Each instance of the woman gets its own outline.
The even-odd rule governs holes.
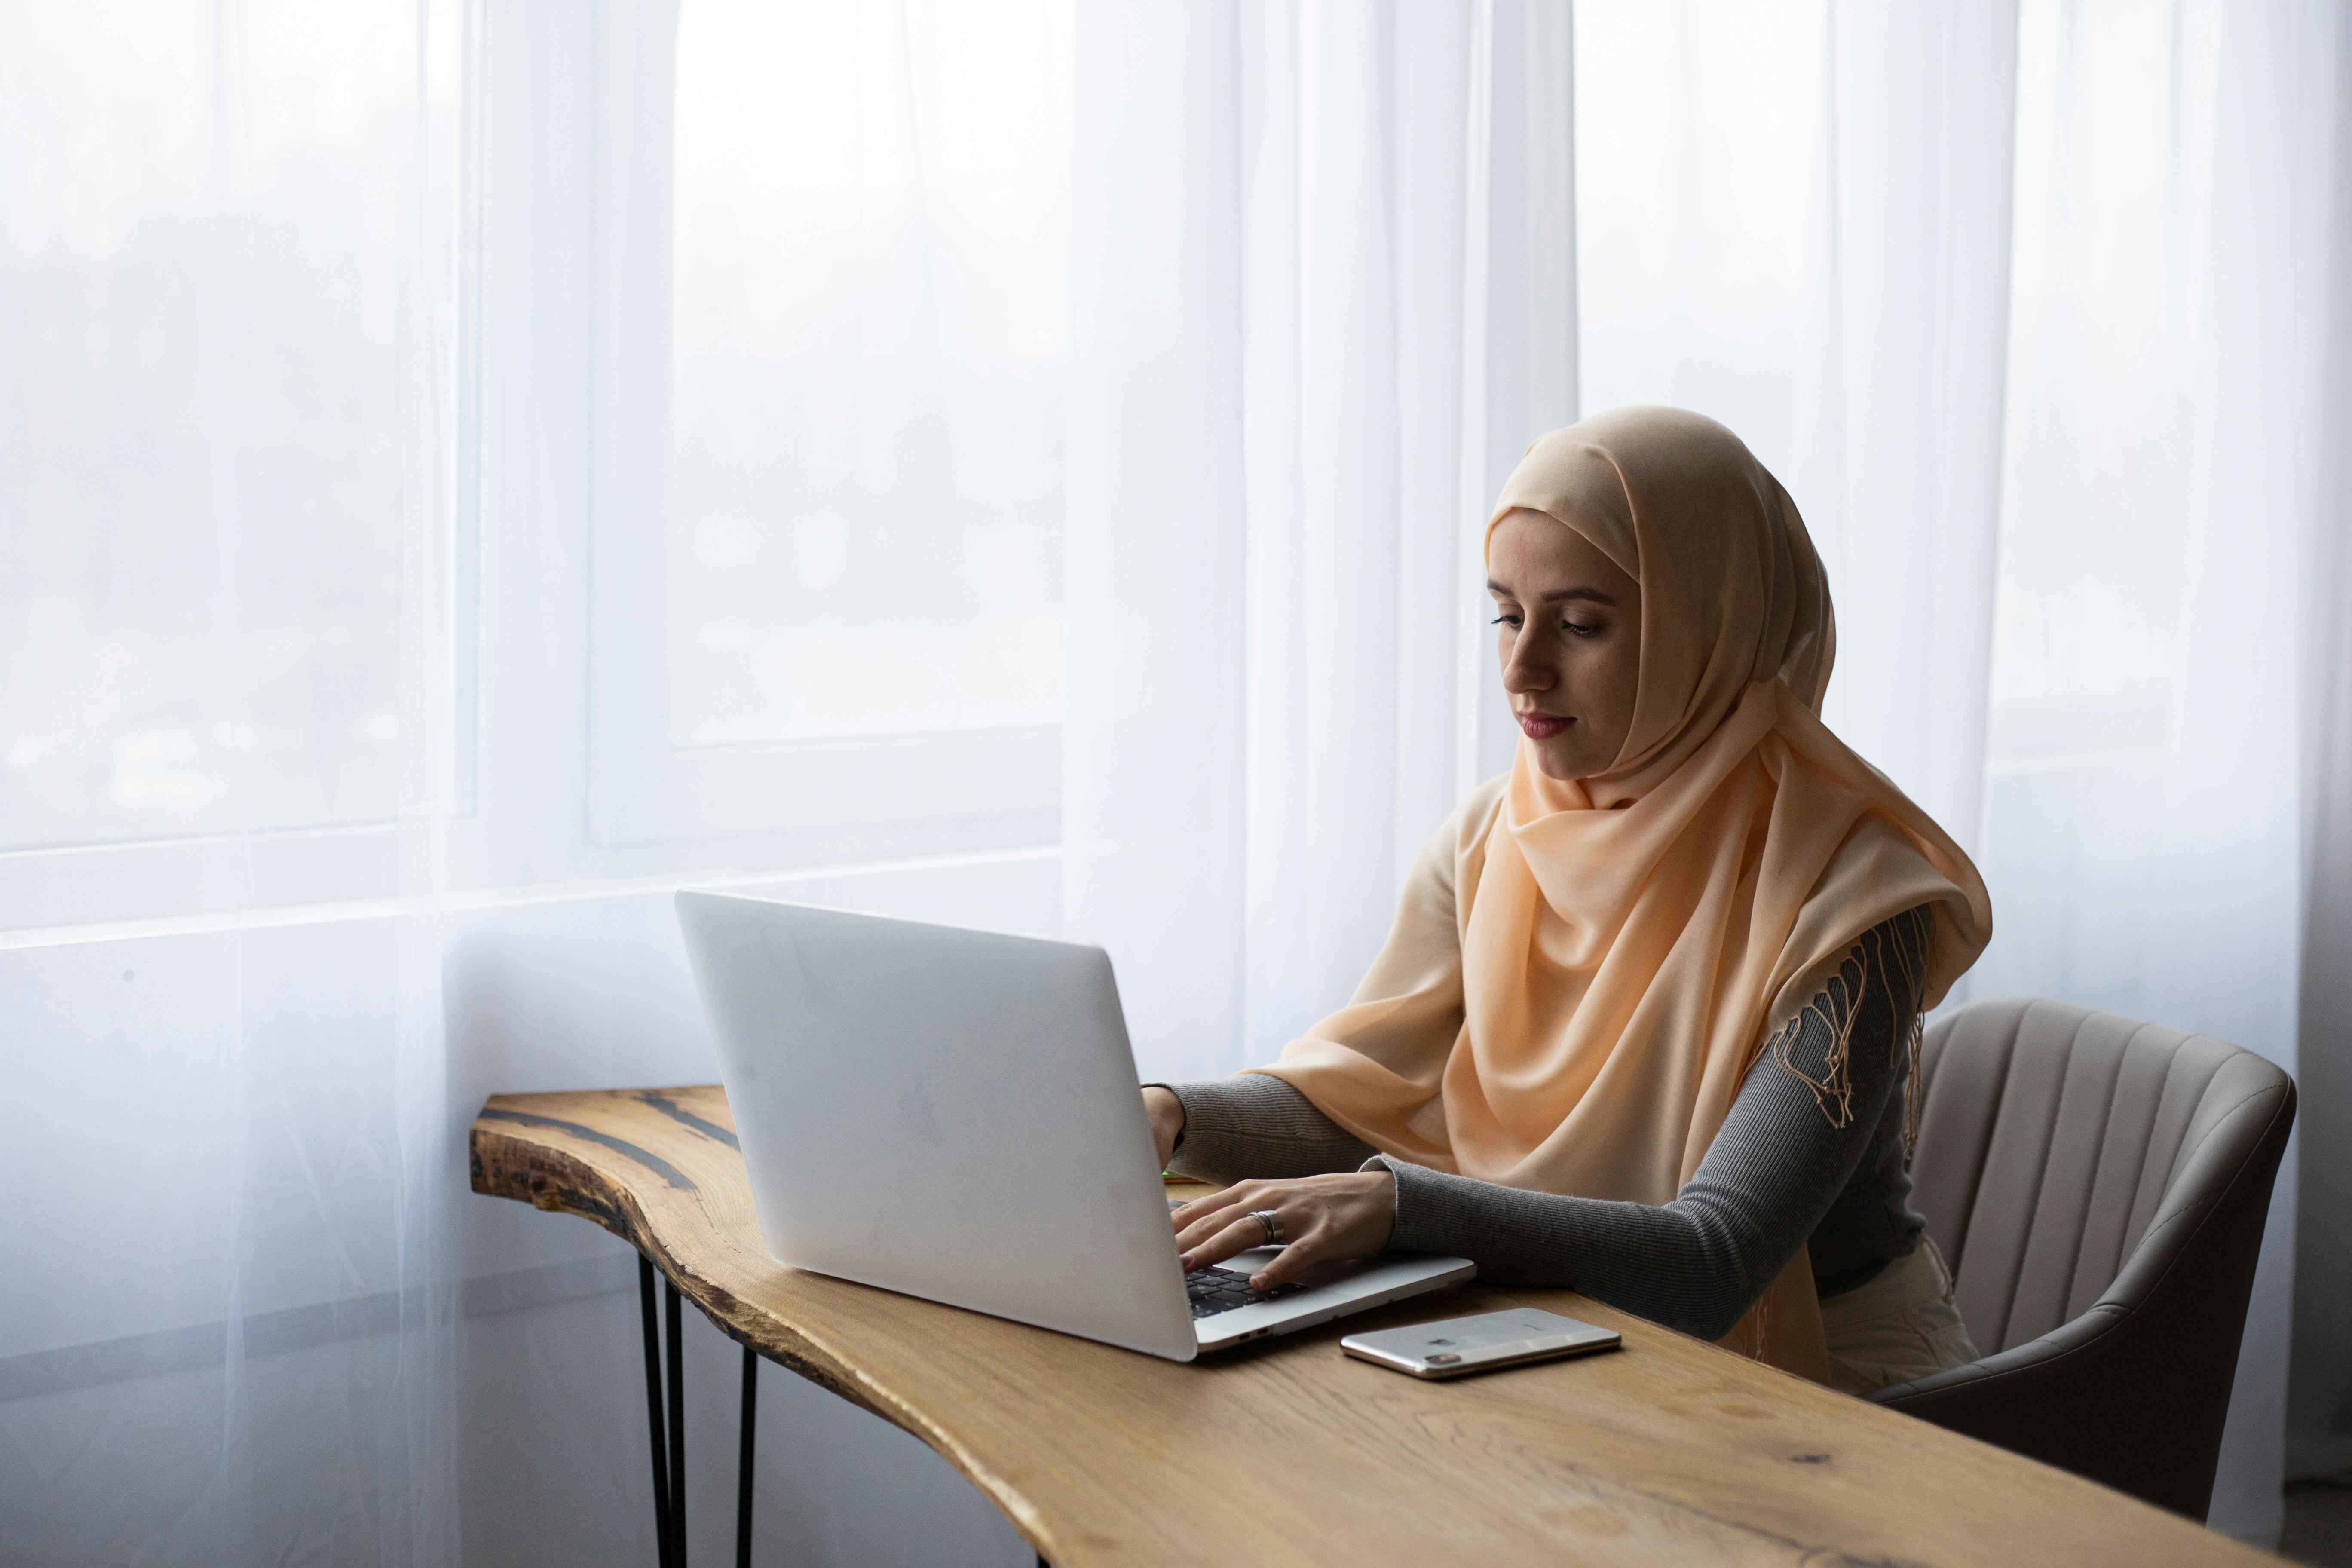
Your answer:
[[[1252,1282],[1271,1289],[1315,1261],[1399,1249],[1465,1255],[1494,1281],[1564,1286],[1832,1385],[1861,1392],[1974,1358],[1942,1262],[1906,1199],[1920,1018],[1979,953],[1990,931],[1988,898],[1974,867],[1937,825],[1820,723],[1835,638],[1828,587],[1800,517],[1783,489],[1727,429],[1684,411],[1649,407],[1603,415],[1536,441],[1504,489],[1486,543],[1504,681],[1524,735],[1510,772],[1476,789],[1429,842],[1408,878],[1391,937],[1350,1004],[1286,1047],[1278,1062],[1219,1082],[1146,1087],[1146,1103],[1169,1168],[1228,1186],[1173,1215],[1188,1270],[1281,1237],[1289,1244]]]

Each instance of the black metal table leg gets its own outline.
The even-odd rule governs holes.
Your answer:
[[[669,1482],[665,1452],[666,1439],[659,1340],[655,1300],[654,1268],[649,1259],[641,1255],[639,1261],[640,1291],[658,1563],[660,1568],[671,1568],[671,1530],[669,1506]]]
[[[688,1540],[684,1439],[681,1298],[674,1282],[664,1277],[668,1381],[667,1394],[670,1492],[671,1554],[668,1568],[688,1568]]]
[[[736,1561],[737,1568],[750,1568],[754,1447],[758,1387],[759,1357],[755,1350],[748,1344],[743,1347],[739,1463],[739,1485]]]

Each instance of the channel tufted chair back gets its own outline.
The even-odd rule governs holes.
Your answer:
[[[2295,1111],[2294,1082],[2266,1059],[2215,1040],[2050,1000],[1976,1002],[1927,1031],[1914,1200],[1955,1275],[1957,1304],[1983,1360],[1875,1393],[1870,1398],[2202,1520],[2208,1505],[2271,1188]]]

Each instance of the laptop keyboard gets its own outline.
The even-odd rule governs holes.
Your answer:
[[[1198,1320],[1237,1308],[1276,1300],[1297,1291],[1300,1287],[1294,1283],[1284,1283],[1268,1291],[1257,1291],[1249,1287],[1246,1276],[1208,1267],[1187,1275],[1186,1283],[1192,1318]]]

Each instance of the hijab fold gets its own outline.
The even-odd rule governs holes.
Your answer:
[[[1987,943],[1991,916],[1983,882],[1963,851],[1922,811],[1824,727],[1818,715],[1834,658],[1834,619],[1823,571],[1794,505],[1772,476],[1719,424],[1681,410],[1633,407],[1585,421],[1537,440],[1505,486],[1492,521],[1525,510],[1577,531],[1641,584],[1639,685],[1629,735],[1608,772],[1577,782],[1544,776],[1522,741],[1507,777],[1482,789],[1422,864],[1451,884],[1460,993],[1453,1026],[1399,1032],[1373,983],[1267,1068],[1374,1148],[1407,1160],[1528,1190],[1664,1205],[1696,1170],[1769,1037],[1797,1016],[1871,927],[1915,907],[1932,911],[1919,1006],[1933,1006]],[[1827,1362],[1807,1256],[1801,1249],[1725,1343],[1822,1381]],[[1387,952],[1385,967],[1433,956]]]

